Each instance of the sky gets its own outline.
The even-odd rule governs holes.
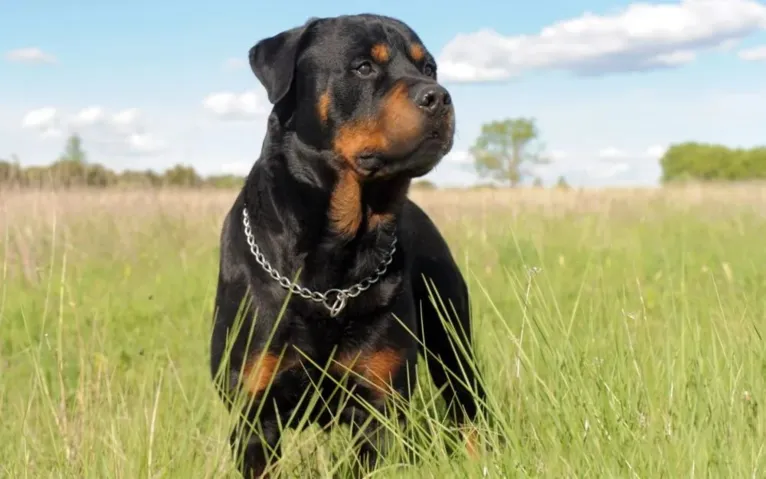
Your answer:
[[[247,50],[259,40],[305,22],[310,17],[357,13],[378,13],[401,18],[417,32],[437,60],[439,78],[453,96],[457,115],[457,134],[454,149],[426,179],[448,187],[478,182],[468,151],[485,122],[517,117],[534,117],[550,163],[534,170],[547,185],[563,175],[570,184],[588,187],[657,185],[661,172],[658,160],[669,145],[685,141],[718,143],[736,148],[766,144],[766,1],[749,0],[690,0],[635,2],[621,0],[469,1],[444,0],[438,4],[400,0],[334,0],[323,5],[311,1],[249,2],[184,0],[113,2],[82,0],[70,3],[48,0],[0,1],[0,159],[16,154],[23,165],[52,163],[61,152],[68,133],[79,132],[90,160],[115,169],[164,169],[182,162],[205,174],[246,173],[258,156],[270,103],[247,63]]]

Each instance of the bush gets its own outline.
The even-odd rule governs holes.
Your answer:
[[[664,183],[683,181],[732,181],[761,180],[766,179],[766,147],[760,147],[749,149],[733,149],[720,145],[690,142],[670,146],[659,162],[663,170],[662,179]]]

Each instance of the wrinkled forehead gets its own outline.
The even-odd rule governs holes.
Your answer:
[[[316,30],[313,43],[319,50],[324,52],[324,57],[334,56],[342,62],[361,57],[369,56],[376,51],[378,55],[386,52],[392,57],[399,53],[404,53],[410,60],[419,61],[432,58],[416,33],[402,23],[386,19],[350,18],[342,18],[320,23]]]

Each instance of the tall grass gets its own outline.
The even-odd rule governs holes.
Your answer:
[[[759,408],[766,392],[766,247],[766,188],[759,186],[711,186],[661,190],[413,192],[412,197],[429,211],[445,234],[469,282],[473,302],[478,368],[482,371],[488,394],[487,416],[477,423],[479,458],[471,459],[456,437],[446,434],[442,406],[424,370],[414,402],[404,410],[411,423],[406,435],[395,423],[386,423],[396,441],[375,477],[764,477],[765,419]],[[223,191],[0,192],[0,478],[71,478],[237,477],[227,446],[232,421],[211,385],[207,360],[221,220],[235,193]],[[354,463],[348,431],[340,430],[328,435],[313,428],[284,437],[281,471],[285,477],[348,477]]]

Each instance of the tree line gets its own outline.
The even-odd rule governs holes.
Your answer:
[[[661,180],[665,183],[671,183],[685,181],[733,181],[766,180],[766,147],[744,148],[730,148],[725,146],[705,143],[685,142],[670,147],[661,159],[662,175]]]
[[[151,170],[115,172],[100,164],[88,162],[79,136],[75,134],[68,138],[64,151],[56,161],[49,165],[24,167],[20,166],[18,159],[0,160],[0,185],[38,188],[55,187],[161,187],[165,186],[230,188],[241,186],[245,177],[234,175],[216,175],[203,177],[190,166],[177,165],[160,173]],[[473,167],[480,178],[491,180],[494,184],[515,187],[532,177],[534,186],[543,186],[540,178],[534,176],[533,166],[550,163],[540,138],[540,132],[533,118],[509,118],[484,124],[470,152],[473,162]],[[766,180],[766,146],[748,149],[696,142],[684,142],[669,147],[659,161],[662,171],[661,182],[666,184],[687,181],[733,181]],[[560,177],[555,186],[561,188],[567,188],[566,178]],[[430,181],[420,180],[415,186],[436,187]]]
[[[185,165],[177,165],[159,173],[152,170],[128,170],[116,172],[100,164],[87,161],[87,155],[83,147],[81,138],[75,134],[67,139],[64,151],[57,160],[48,165],[23,167],[15,156],[7,160],[0,159],[0,187],[51,188],[94,187],[98,188],[117,187],[176,187],[199,188],[203,187],[230,188],[241,186],[245,177],[236,175],[223,175],[201,176],[193,167]]]

